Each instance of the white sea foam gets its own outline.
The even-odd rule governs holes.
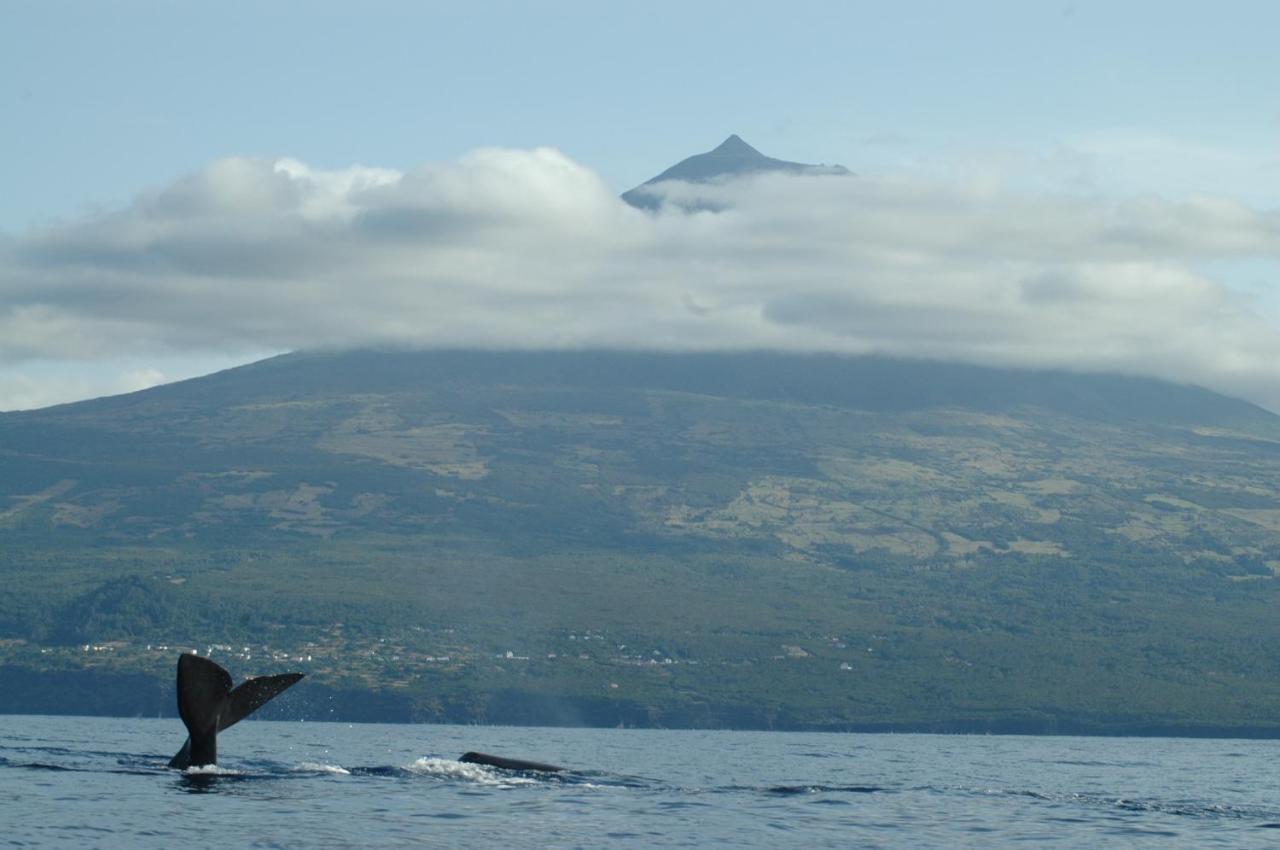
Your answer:
[[[183,773],[187,775],[204,775],[227,776],[235,776],[244,775],[243,771],[222,767],[215,764],[210,765],[192,766],[184,769]]]
[[[404,768],[415,773],[458,779],[481,785],[494,786],[508,786],[536,784],[536,780],[524,777],[506,775],[486,766],[461,762],[449,759],[421,757]]]
[[[298,772],[315,773],[326,773],[334,775],[350,775],[350,771],[340,766],[314,762],[303,762],[293,769]]]

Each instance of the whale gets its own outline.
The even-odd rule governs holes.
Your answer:
[[[251,678],[232,688],[233,679],[228,672],[210,659],[190,653],[183,653],[177,661],[177,698],[179,714],[188,731],[188,739],[168,763],[168,767],[182,769],[211,766],[217,763],[217,734],[246,717],[305,676],[301,673],[289,673]]]
[[[469,751],[465,753],[459,758],[459,762],[475,764],[509,770],[541,772],[563,772],[566,768],[550,764]]]

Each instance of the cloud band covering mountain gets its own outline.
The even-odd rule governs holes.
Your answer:
[[[1280,215],[1219,199],[1176,201],[1034,194],[957,181],[773,174],[709,183],[668,183],[649,188],[666,202],[656,213],[629,207],[592,172],[556,151],[486,149],[452,163],[405,172],[359,167],[325,172],[292,160],[227,158],[117,209],[0,242],[0,368],[17,369],[25,362],[378,345],[501,348],[767,349],[887,354],[1004,366],[1113,371],[1198,383],[1280,409],[1280,328],[1245,297],[1203,273],[1216,261],[1246,259],[1280,260]]]

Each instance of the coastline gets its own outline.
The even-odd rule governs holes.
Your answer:
[[[590,697],[558,697],[511,689],[422,702],[407,694],[338,688],[319,682],[302,682],[293,693],[263,708],[260,720],[581,728],[621,728],[849,733],[1209,738],[1269,740],[1280,739],[1280,724],[1223,724],[1194,719],[1173,722],[1137,717],[1087,717],[1046,710],[1014,709],[984,717],[949,716],[903,721],[879,719],[815,719],[741,704],[645,705],[633,701]],[[143,673],[107,673],[90,670],[37,670],[0,664],[0,716],[37,715],[115,717],[177,717],[172,683]]]

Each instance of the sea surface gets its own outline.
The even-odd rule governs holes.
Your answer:
[[[1280,741],[1202,739],[896,735],[571,729],[247,721],[221,734],[217,769],[181,772],[164,766],[186,737],[180,720],[0,716],[0,847],[280,847],[646,847],[1035,848],[1240,848],[1280,846]],[[558,774],[520,773],[461,763],[457,757],[468,749],[555,763],[572,769]]]

